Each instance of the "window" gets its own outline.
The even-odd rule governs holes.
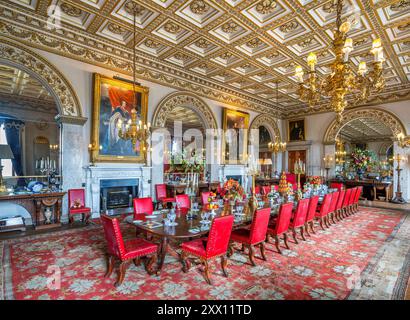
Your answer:
[[[3,173],[2,171],[3,176],[12,176],[13,174],[12,163],[11,159],[2,159],[1,161],[1,165],[3,165]],[[1,124],[0,127],[0,144],[7,144],[6,134],[5,133],[4,124]]]

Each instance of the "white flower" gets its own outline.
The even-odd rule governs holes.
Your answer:
[[[122,294],[130,294],[139,290],[140,286],[138,283],[128,281],[124,281],[117,289],[118,292]]]
[[[165,296],[173,297],[177,297],[185,293],[186,291],[185,287],[179,284],[175,283],[165,283],[163,287],[163,292]]]
[[[333,292],[327,291],[321,288],[314,288],[316,289],[312,289],[309,294],[311,297],[315,299],[326,300],[336,299],[336,295]]]
[[[220,286],[218,287],[214,287],[209,291],[210,295],[214,297],[222,300],[223,299],[229,299],[232,297],[232,293],[230,289],[223,287],[225,286]]]
[[[319,250],[314,253],[318,256],[319,256],[327,258],[329,258],[333,256],[331,253],[321,250]]]
[[[91,280],[81,279],[77,279],[70,285],[69,290],[77,293],[84,293],[90,290],[93,286],[95,282],[96,281]]]
[[[295,273],[302,276],[309,276],[313,275],[313,270],[308,268],[304,266],[297,266],[292,269],[294,273]]]
[[[263,266],[254,266],[256,267],[252,267],[250,270],[251,273],[260,276],[267,276],[271,274],[272,274],[272,270]]]
[[[47,285],[47,277],[41,276],[36,276],[32,278],[25,283],[25,288],[30,290],[35,289],[44,289]]]

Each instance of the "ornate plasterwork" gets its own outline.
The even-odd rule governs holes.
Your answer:
[[[160,128],[165,127],[166,120],[168,115],[173,108],[178,106],[182,106],[190,109],[196,112],[201,119],[206,129],[217,129],[218,127],[217,122],[211,110],[205,102],[198,96],[192,93],[180,91],[172,93],[163,98],[156,108],[153,115],[152,124],[154,128]]]
[[[273,117],[269,114],[261,114],[256,117],[252,122],[250,126],[250,129],[257,129],[261,126],[265,126],[268,130],[270,133],[272,138],[274,139],[278,139],[278,141],[281,141],[281,136],[279,128],[277,123],[277,119]]]
[[[383,123],[391,129],[394,137],[395,137],[400,133],[407,134],[406,128],[400,120],[395,115],[388,111],[376,108],[361,108],[357,109],[354,109],[343,114],[343,120],[339,123],[336,118],[328,127],[325,133],[323,140],[324,144],[334,144],[338,134],[343,127],[348,123],[356,119],[367,118],[374,119]]]
[[[85,120],[82,116],[82,110],[77,96],[74,90],[69,83],[56,67],[34,52],[23,46],[0,36],[0,62],[7,65],[11,65],[22,69],[42,83],[52,94],[56,100],[56,104],[60,113],[60,118],[68,117],[72,120],[77,117],[81,122],[85,122]]]

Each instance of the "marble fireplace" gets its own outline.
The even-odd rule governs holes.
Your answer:
[[[87,201],[92,210],[92,218],[99,217],[101,210],[105,210],[104,206],[110,206],[109,210],[117,206],[122,209],[126,210],[126,200],[130,201],[131,197],[146,197],[151,196],[151,167],[143,166],[102,166],[89,166],[85,168],[86,172],[86,179]],[[108,196],[112,196],[111,204],[103,201],[105,195],[106,201]]]

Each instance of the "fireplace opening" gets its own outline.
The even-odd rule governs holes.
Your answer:
[[[133,206],[132,202],[134,198],[138,197],[138,189],[139,179],[109,179],[105,180],[100,180],[100,196],[101,200],[100,205],[100,211],[106,213],[111,214],[115,214],[123,212],[127,212],[131,210]]]

